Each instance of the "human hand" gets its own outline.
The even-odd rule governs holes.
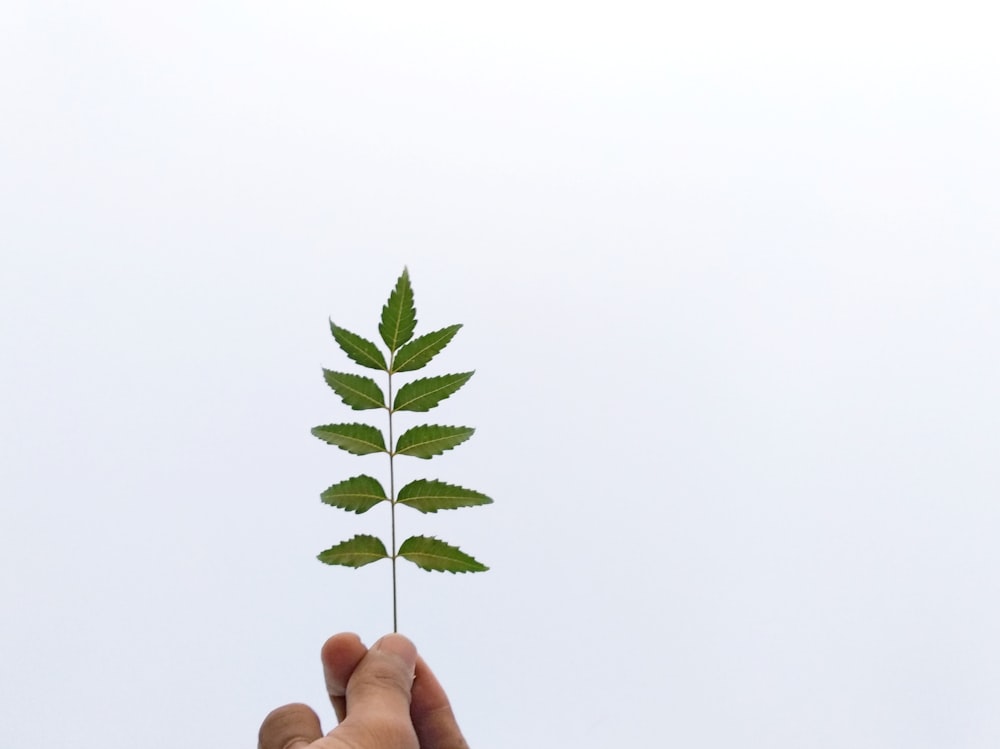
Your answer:
[[[261,724],[258,749],[469,749],[459,729],[444,691],[411,642],[401,635],[393,634],[382,637],[369,651],[353,633],[332,636],[324,645],[321,654],[328,693],[340,724],[324,738],[319,719],[310,707],[300,704],[287,705],[271,712]]]

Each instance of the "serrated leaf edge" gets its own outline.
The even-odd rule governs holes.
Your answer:
[[[422,513],[431,514],[441,511],[449,511],[492,504],[494,500],[483,493],[456,484],[452,484],[436,479],[415,479],[404,486],[397,492],[396,503],[410,507]],[[456,497],[443,494],[425,494],[410,498],[404,496],[408,489],[418,484],[432,484],[459,490],[470,494],[481,500],[465,504],[458,504],[454,506],[429,509],[423,509],[415,503],[425,502],[432,499],[456,499]]]
[[[415,305],[415,298],[409,278],[408,269],[405,267],[383,308],[379,328],[379,333],[390,352],[394,352],[411,339],[417,323]],[[406,312],[412,312],[413,322],[409,334],[400,339],[400,324]],[[387,320],[394,308],[393,299],[397,299],[398,314],[392,319]],[[389,336],[382,328],[391,329]],[[404,296],[406,292],[410,293],[408,301]]]
[[[410,341],[401,348],[394,357],[391,369],[392,374],[407,371],[415,371],[423,368],[448,345],[457,333],[464,326],[460,324],[455,324],[422,335]],[[412,367],[408,366],[409,362],[413,361],[429,349],[434,348],[440,338],[436,339],[432,342],[429,341],[434,336],[440,336],[446,339],[427,360],[418,366]],[[427,339],[429,344],[415,354],[410,356],[400,365],[400,354],[407,353],[405,349]]]
[[[352,454],[359,455],[375,454],[381,452],[388,452],[385,442],[384,436],[378,428],[368,424],[358,423],[339,423],[322,425],[312,428],[311,433],[320,440],[344,450]],[[381,445],[375,443],[367,442],[358,438],[344,435],[335,435],[343,437],[348,440],[353,440],[359,443],[372,445],[375,449],[362,453],[357,453],[337,443],[328,440],[318,432],[325,429],[331,429],[338,427],[360,427],[372,430],[379,434]]]
[[[386,549],[384,543],[378,537],[368,534],[357,534],[351,538],[341,542],[319,553],[317,557],[323,564],[352,567],[356,569],[378,561],[382,559],[391,559],[391,556]],[[323,555],[351,543],[356,542],[360,540],[371,540],[377,542],[381,548],[381,556],[374,553],[369,554],[372,558],[368,561],[358,564],[346,564],[339,562],[332,562],[322,559]],[[359,552],[347,552],[362,556]]]
[[[410,400],[410,404],[419,399],[426,398],[441,390],[451,390],[426,409],[414,412],[425,412],[435,407],[455,393],[464,386],[475,373],[475,370],[462,373],[455,373],[419,378],[403,385],[397,393],[392,407],[392,411],[409,411],[414,409],[407,408],[405,404],[401,406],[397,403],[409,387],[422,383],[434,380],[444,380],[448,378],[464,378],[464,379],[443,383],[440,388],[423,393],[416,398]]]
[[[320,494],[321,501],[325,504],[332,507],[360,515],[368,511],[382,502],[391,501],[387,495],[384,488],[381,483],[375,478],[366,474],[359,475],[350,477],[330,486]],[[354,508],[346,507],[342,504],[338,504],[327,500],[330,491],[361,479],[365,479],[372,482],[377,485],[381,495],[377,500],[362,508]],[[375,495],[358,493],[356,494],[338,494],[332,496],[341,497],[371,497]]]
[[[375,343],[345,328],[336,325],[331,318],[329,322],[332,334],[336,342],[341,349],[350,359],[361,366],[385,372],[388,368],[383,354]],[[357,346],[350,348],[343,343],[338,337],[338,332],[345,334],[349,337],[352,337],[362,344],[366,344],[371,347],[372,351],[367,350],[366,348]],[[365,361],[357,358],[363,354]]]
[[[397,552],[396,556],[407,560],[426,571],[437,572],[448,572],[453,574],[462,573],[462,574],[476,572],[488,571],[489,567],[480,562],[466,552],[462,551],[459,547],[448,543],[433,536],[428,536],[418,535],[409,537],[401,543]],[[445,546],[468,559],[462,561],[471,562],[479,567],[476,569],[450,570],[433,568],[429,569],[418,564],[404,554],[403,548],[407,543],[414,540],[427,540],[436,542]],[[449,557],[436,557],[426,552],[419,552],[424,555],[431,557],[456,561]]]
[[[369,410],[381,408],[385,408],[385,395],[381,388],[375,380],[365,376],[331,370],[323,368],[324,379],[328,386],[340,397],[343,402],[354,410]],[[331,376],[339,376],[368,382],[378,390],[381,402],[372,401],[367,393],[357,389],[342,382],[338,382],[336,386],[330,380]],[[367,406],[358,406],[351,403],[341,393],[341,389],[360,397],[373,405]]]
[[[413,432],[428,428],[448,429],[459,430],[466,430],[468,433],[463,436],[461,440],[453,445],[450,445],[439,450],[428,457],[434,457],[452,449],[463,443],[469,439],[474,435],[476,429],[469,427],[432,424],[424,424],[409,428],[400,435],[397,439],[393,455],[405,455],[413,457],[423,458],[425,456],[415,455],[412,452],[413,448],[431,443],[461,436],[453,434],[439,437],[434,439],[416,443],[405,447],[406,452],[400,450],[399,445],[404,439]]]

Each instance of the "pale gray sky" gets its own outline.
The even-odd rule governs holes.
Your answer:
[[[992,748],[1000,744],[1000,426],[1000,212],[1000,59],[987,3],[564,3],[202,2],[12,2],[4,3],[0,31],[0,570],[0,746],[253,746],[260,718],[284,701],[324,702],[317,652],[327,634],[354,629],[370,642],[392,627],[387,564],[355,571],[319,565],[314,554],[356,531],[384,532],[384,512],[358,518],[321,505],[318,493],[366,464],[310,437],[311,426],[355,418],[322,383],[321,367],[350,367],[329,336],[326,318],[373,338],[381,306],[404,263],[413,277],[421,333],[459,321],[466,326],[428,374],[477,369],[474,379],[428,419],[477,427],[475,438],[450,454],[406,469],[467,485],[494,496],[495,505],[404,522],[462,545],[493,568],[461,579],[402,568],[401,623],[447,685],[472,746],[878,749]]]

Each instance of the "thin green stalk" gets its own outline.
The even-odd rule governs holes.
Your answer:
[[[396,563],[397,559],[395,514],[396,498],[394,483],[394,464],[393,413],[392,372],[395,354],[391,351],[388,375],[388,400],[387,404],[388,416],[388,442],[390,485],[391,542],[392,588],[393,612],[393,633],[398,632],[397,615],[397,586]]]

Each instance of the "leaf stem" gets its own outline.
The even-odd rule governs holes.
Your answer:
[[[386,405],[388,413],[388,443],[390,488],[391,538],[392,591],[393,611],[393,633],[398,632],[397,615],[397,584],[396,561],[397,561],[395,515],[396,497],[394,485],[394,466],[393,415],[392,373],[395,356],[395,352],[390,352],[390,361],[387,373],[388,377],[388,397]]]

